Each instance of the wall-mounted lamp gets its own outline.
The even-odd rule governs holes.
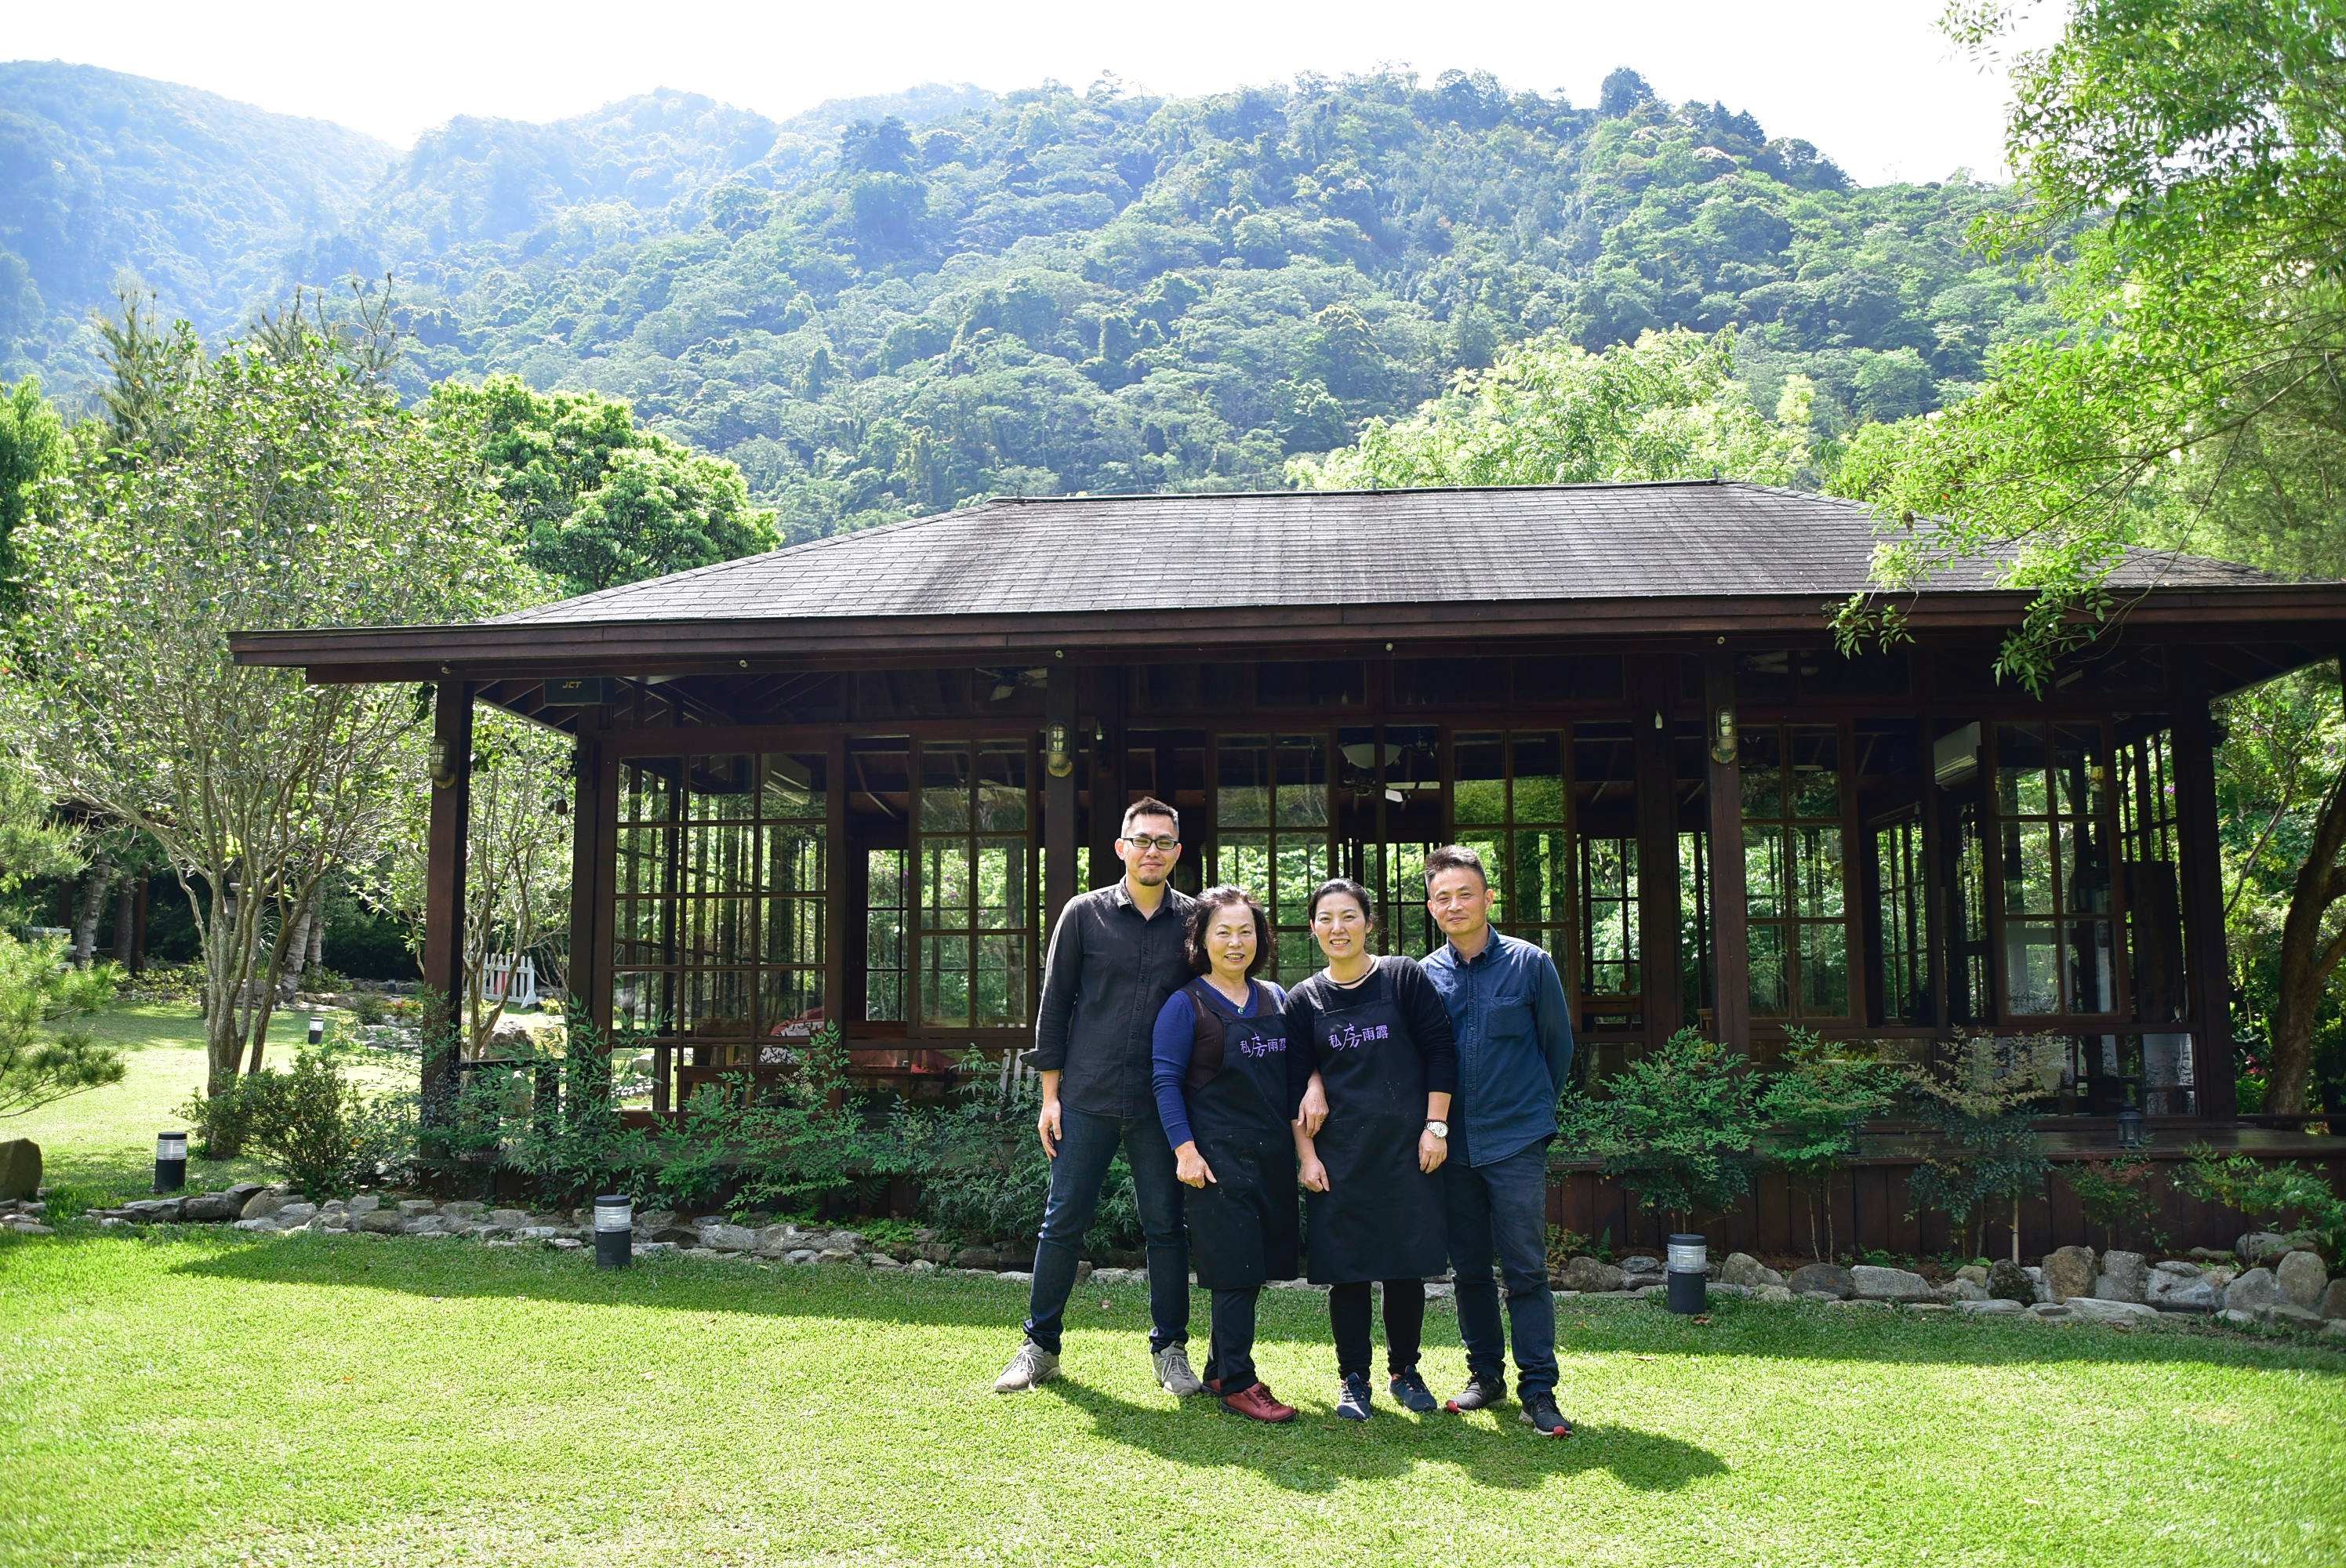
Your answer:
[[[444,739],[434,738],[430,744],[429,756],[429,767],[434,786],[438,789],[446,789],[453,786],[455,777],[449,747]]]
[[[1066,778],[1074,769],[1070,727],[1063,721],[1054,721],[1046,725],[1045,732],[1045,758],[1046,772],[1053,778]]]
[[[1735,764],[1738,757],[1738,726],[1734,708],[1723,705],[1713,713],[1709,754],[1712,761],[1723,766]]]

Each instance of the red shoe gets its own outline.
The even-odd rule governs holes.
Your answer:
[[[1265,1384],[1258,1382],[1244,1390],[1223,1396],[1221,1401],[1224,1408],[1237,1414],[1268,1423],[1283,1423],[1296,1419],[1297,1410],[1278,1401]]]

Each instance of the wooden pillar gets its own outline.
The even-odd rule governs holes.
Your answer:
[[[2184,919],[2189,1021],[2198,1103],[2202,1117],[2228,1119],[2238,1114],[2229,1006],[2230,982],[2223,922],[2220,852],[2215,786],[2213,727],[2204,670],[2197,649],[2174,649],[2172,734],[2182,910]]]
[[[604,853],[602,822],[612,808],[605,789],[604,720],[598,710],[583,722],[574,742],[573,849],[569,955],[566,977],[566,1012],[573,1045],[585,1044],[585,1032],[591,1029],[604,1055],[608,1056],[610,948],[605,920],[611,900],[612,860]]]
[[[1048,670],[1045,699],[1046,736],[1042,825],[1045,857],[1045,938],[1056,926],[1061,911],[1076,891],[1077,811],[1076,765],[1088,749],[1076,731],[1076,673],[1056,658]],[[1065,773],[1051,772],[1049,741],[1053,729],[1063,729],[1068,752]]]
[[[1656,660],[1638,687],[1635,739],[1640,932],[1641,1007],[1647,1044],[1658,1044],[1678,1031],[1685,1018],[1680,986],[1677,809],[1668,732],[1663,716],[1664,677],[1675,668],[1672,661]]]
[[[1749,974],[1746,870],[1742,834],[1739,716],[1736,711],[1732,658],[1723,651],[1704,656],[1708,862],[1717,1038],[1720,1043],[1749,1054]],[[1727,738],[1734,746],[1721,761],[1721,716],[1730,724]]]
[[[439,681],[434,699],[422,977],[428,999],[424,1020],[426,1046],[423,1055],[422,1113],[427,1123],[444,1120],[457,1077],[454,1041],[461,1036],[466,870],[473,721],[471,688],[464,680]]]
[[[865,885],[861,851],[850,842],[848,814],[847,742],[844,732],[835,730],[829,738],[823,770],[825,809],[823,850],[824,921],[821,947],[824,970],[821,1018],[839,1024],[844,1044],[847,1023],[863,1016],[860,1003],[852,1012],[848,1005],[849,926],[858,921],[868,902],[852,896],[854,888]],[[857,862],[851,876],[849,861]]]

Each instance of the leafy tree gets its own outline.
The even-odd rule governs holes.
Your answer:
[[[24,924],[29,913],[8,899],[29,885],[74,876],[82,870],[87,860],[81,830],[59,820],[51,797],[15,753],[15,743],[0,726],[0,741],[11,742],[0,758],[0,915],[7,925]]]
[[[481,453],[521,532],[524,562],[577,594],[754,553],[773,544],[772,515],[751,505],[739,469],[637,425],[627,404],[592,393],[537,393],[515,376],[497,376],[476,387],[448,382],[433,390],[426,416],[456,428],[478,428]]]
[[[1767,1131],[1760,1144],[1764,1163],[1781,1171],[1802,1193],[1807,1203],[1813,1256],[1821,1259],[1836,1256],[1831,1205],[1825,1205],[1826,1229],[1821,1247],[1817,1224],[1819,1200],[1855,1148],[1860,1125],[1884,1114],[1895,1101],[1899,1078],[1892,1069],[1841,1042],[1826,1042],[1809,1031],[1793,1031],[1759,1102],[1758,1115]]]
[[[1759,1126],[1757,1086],[1743,1058],[1687,1028],[1603,1082],[1601,1096],[1566,1098],[1556,1147],[1599,1157],[1604,1174],[1618,1178],[1637,1194],[1640,1206],[1663,1211],[1678,1228],[1733,1208],[1750,1190]]]
[[[268,937],[312,898],[331,868],[372,857],[391,816],[388,797],[419,738],[425,712],[412,691],[363,687],[307,687],[297,671],[233,666],[226,637],[242,628],[474,618],[521,591],[499,503],[481,475],[476,429],[411,415],[311,331],[271,352],[233,343],[158,401],[163,418],[111,447],[79,442],[50,506],[24,533],[27,599],[8,697],[39,780],[150,835],[167,857],[188,901],[204,962],[209,1093],[230,1084],[247,1056],[258,1070],[286,943]]]
[[[13,537],[35,504],[36,486],[64,468],[66,441],[62,420],[42,392],[37,378],[26,377],[11,388],[0,388],[0,615],[5,615],[13,601],[17,567]]]
[[[1789,484],[1809,463],[1807,431],[1773,423],[1754,405],[1749,388],[1734,378],[1732,337],[1677,331],[1645,334],[1636,344],[1593,354],[1550,337],[1504,351],[1488,372],[1462,373],[1443,396],[1399,423],[1372,423],[1350,449],[1290,461],[1290,474],[1298,484],[1316,488],[1552,484],[1614,480],[1731,477]]]
[[[0,1117],[22,1114],[86,1090],[121,1082],[126,1071],[119,1048],[101,1044],[80,1022],[112,999],[119,970],[63,972],[56,943],[27,944],[0,933]]]
[[[2155,1247],[2164,1247],[2166,1236],[2149,1223],[2158,1211],[2158,1197],[2152,1186],[2161,1177],[2158,1169],[2146,1156],[2125,1156],[2113,1160],[2075,1163],[2063,1166],[2063,1177],[2077,1197],[2086,1221],[2103,1227],[2106,1248],[2117,1247],[2120,1236],[2140,1236]]]
[[[2066,1043],[2052,1036],[1997,1037],[1983,1034],[1963,1037],[1907,1071],[1906,1084],[1916,1118],[1934,1136],[1918,1146],[1919,1162],[1910,1177],[1910,1191],[1917,1203],[1949,1215],[1975,1255],[1982,1248],[1991,1205],[2009,1203],[2012,1258],[2019,1260],[2019,1205],[2026,1195],[2040,1190],[2051,1166],[2034,1125],[2035,1105],[2057,1084]]]

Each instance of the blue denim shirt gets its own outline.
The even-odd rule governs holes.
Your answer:
[[[1574,1047],[1569,1011],[1557,969],[1549,955],[1536,944],[1493,932],[1480,954],[1468,962],[1447,942],[1423,961],[1423,967],[1448,1009],[1456,1040],[1460,1087],[1452,1116],[1464,1135],[1463,1152],[1469,1166],[1483,1166],[1505,1158],[1557,1131],[1556,1103],[1567,1077]]]

